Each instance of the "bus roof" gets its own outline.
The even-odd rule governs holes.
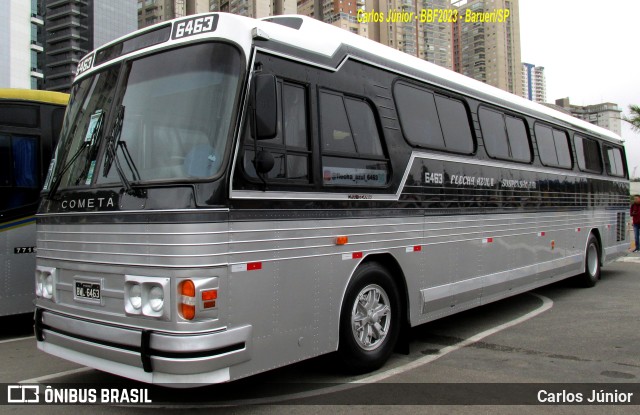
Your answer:
[[[0,99],[6,99],[30,101],[60,105],[67,105],[69,100],[69,94],[57,92],[40,90],[20,89],[0,89]]]

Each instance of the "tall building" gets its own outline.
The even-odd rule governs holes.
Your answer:
[[[569,97],[555,100],[555,105],[570,112],[573,116],[581,119],[609,130],[621,136],[621,116],[622,110],[617,104],[609,102],[585,106],[581,106],[570,104]]]
[[[457,0],[452,4],[458,9],[459,15],[464,17],[454,24],[453,45],[453,66],[455,71],[522,97],[522,69],[520,49],[519,6],[518,0]],[[469,14],[477,18],[466,19]],[[505,10],[508,10],[508,15],[505,19]]]
[[[209,12],[212,1],[208,0],[137,0],[138,18],[138,28],[142,28],[156,23],[187,15]]]
[[[437,23],[437,17],[434,22],[423,22],[419,19],[403,19],[396,12],[412,13],[416,16],[420,16],[423,11],[444,10],[451,10],[451,0],[368,0],[366,10],[380,12],[385,19],[383,22],[369,22],[369,38],[409,54],[452,70],[452,24],[447,22]],[[390,16],[390,21],[385,21]]]
[[[88,52],[112,40],[136,30],[136,0],[44,0],[45,16],[44,22],[45,36],[45,67],[44,71],[45,85],[46,90],[66,92],[70,89],[80,59]]]
[[[297,14],[297,5],[296,0],[210,0],[210,11],[228,12],[249,17],[260,18],[274,15],[293,14]]]
[[[0,88],[10,88],[41,89],[43,84],[43,46],[42,41],[44,20],[43,21],[40,1],[34,0],[30,1],[20,0],[5,0],[0,3]]]
[[[297,13],[304,15],[309,16],[365,37],[369,37],[369,28],[367,22],[359,22],[357,16],[358,9],[364,9],[365,5],[365,0],[298,0],[297,5]]]
[[[523,97],[529,100],[540,103],[546,102],[546,81],[544,71],[544,67],[540,66],[536,66],[533,64],[522,62],[522,85]]]

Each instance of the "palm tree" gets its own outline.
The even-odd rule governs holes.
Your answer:
[[[633,130],[636,131],[640,132],[640,105],[629,105],[630,116],[628,117],[625,115],[622,116],[622,119],[627,122],[631,124]]]

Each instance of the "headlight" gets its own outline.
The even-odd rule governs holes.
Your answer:
[[[44,280],[44,276],[42,272],[36,270],[35,279],[36,277],[36,286],[35,284],[36,290],[36,296],[38,297],[42,297],[43,295]]]
[[[56,287],[56,281],[57,269],[55,268],[40,266],[36,266],[35,277],[35,290],[36,296],[42,298],[50,300],[56,301],[56,295],[55,291]]]
[[[142,292],[140,284],[132,284],[129,289],[129,302],[131,306],[134,310],[139,310],[142,305]]]
[[[53,276],[50,274],[45,274],[44,279],[42,291],[43,297],[49,299],[53,298],[54,285],[53,282]]]
[[[149,306],[153,311],[158,312],[163,309],[164,301],[164,292],[161,286],[153,286],[149,291],[148,298]]]
[[[125,295],[124,302],[125,313],[134,316],[159,318],[168,322],[171,318],[170,296],[165,294],[169,291],[171,279],[164,277],[151,277],[143,276],[125,275],[124,288]]]

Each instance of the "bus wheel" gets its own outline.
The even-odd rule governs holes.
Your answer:
[[[579,281],[580,285],[587,288],[595,286],[600,277],[601,267],[599,255],[599,245],[595,236],[591,234],[588,241],[585,256],[585,272],[579,276]]]
[[[359,373],[365,373],[379,368],[386,362],[393,351],[399,334],[401,318],[400,296],[394,280],[385,268],[374,262],[370,262],[363,265],[357,269],[347,289],[342,305],[340,321],[340,332],[338,352],[342,362],[349,371]]]

